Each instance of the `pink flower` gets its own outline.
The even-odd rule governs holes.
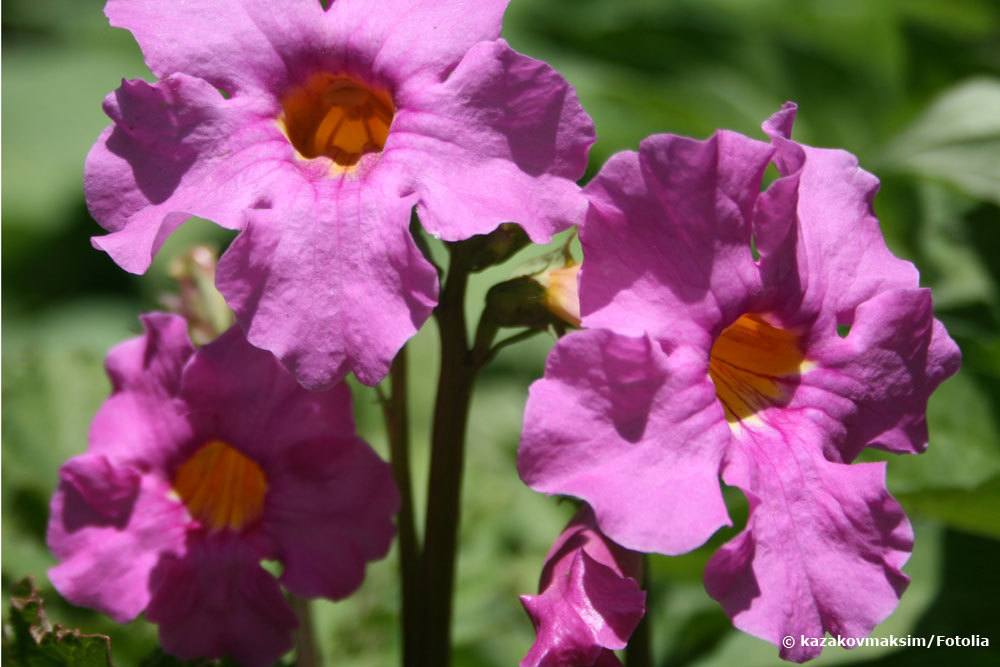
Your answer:
[[[641,575],[642,562],[640,554],[623,549],[599,532],[589,507],[584,506],[574,517],[549,551],[542,573],[538,595],[520,598],[536,629],[537,638],[520,667],[621,667],[614,650],[623,649],[645,612],[645,596],[637,581]]]
[[[142,273],[166,238],[192,214],[241,231],[219,264],[218,284],[252,344],[274,352],[310,389],[331,385],[350,370],[369,385],[382,379],[394,354],[428,317],[437,297],[437,277],[407,231],[414,205],[426,230],[448,242],[488,232],[504,221],[516,221],[536,243],[581,220],[587,205],[574,181],[582,175],[595,130],[568,83],[548,65],[516,53],[499,37],[505,0],[337,0],[326,10],[320,0],[290,0],[276,6],[262,0],[109,0],[106,11],[113,25],[131,30],[159,82],[127,81],[104,102],[112,121],[88,156],[84,186],[91,213],[110,234],[93,240],[127,271]]]
[[[784,636],[865,635],[894,609],[908,579],[900,570],[911,550],[913,534],[902,509],[885,488],[883,463],[850,464],[865,447],[917,454],[927,446],[926,403],[934,388],[960,366],[959,350],[933,315],[930,291],[919,288],[916,268],[889,253],[871,208],[878,182],[845,151],[813,148],[789,140],[796,106],[788,104],[765,124],[771,145],[723,130],[704,142],[665,134],[646,138],[638,151],[614,155],[587,189],[592,205],[581,236],[585,254],[580,289],[583,331],[564,338],[550,357],[544,378],[531,388],[519,461],[521,476],[534,490],[580,497],[593,507],[602,532],[629,549],[677,554],[696,548],[729,520],[718,483],[719,476],[748,495],[751,511],[746,530],[714,554],[706,573],[706,586],[742,630],[776,643]],[[782,657],[800,661],[816,656],[820,649],[797,646],[780,650]],[[762,174],[772,159],[782,176],[761,195]]]
[[[262,558],[281,561],[281,584],[296,595],[343,598],[360,586],[367,561],[383,557],[390,546],[399,499],[389,468],[354,432],[349,391],[343,384],[321,393],[306,392],[270,354],[249,345],[235,328],[201,349],[193,350],[183,318],[164,314],[144,315],[145,335],[114,347],[106,362],[114,390],[93,421],[87,452],[68,461],[60,470],[60,486],[52,501],[47,541],[60,563],[48,572],[56,589],[71,602],[96,609],[123,623],[145,611],[147,619],[159,624],[163,648],[182,658],[230,655],[247,665],[269,665],[289,648],[296,620],[276,580],[260,566]]]

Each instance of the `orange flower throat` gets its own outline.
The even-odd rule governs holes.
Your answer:
[[[387,92],[375,89],[351,77],[320,73],[312,76],[304,84],[289,91],[281,100],[283,111],[278,123],[300,155],[309,159],[324,156],[330,158],[340,170],[347,171],[356,165],[363,155],[381,151],[384,147],[395,112],[393,101]]]
[[[213,532],[225,530],[240,531],[260,518],[263,512],[267,483],[266,475],[259,465],[230,445],[220,440],[211,440],[198,449],[178,470],[173,481],[173,489],[183,502],[192,516]]]
[[[805,359],[796,333],[773,326],[756,314],[745,314],[724,330],[715,342],[710,352],[709,375],[715,386],[717,395],[724,408],[727,421],[736,423],[751,417],[760,410],[780,402],[787,397],[787,390],[804,369]]]

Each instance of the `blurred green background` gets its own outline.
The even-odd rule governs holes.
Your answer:
[[[600,133],[591,158],[591,174],[613,151],[634,147],[646,134],[667,131],[702,137],[723,126],[761,137],[758,124],[788,98],[801,103],[795,138],[815,145],[846,147],[883,180],[876,207],[892,249],[919,264],[925,284],[934,288],[937,311],[964,350],[964,369],[937,392],[930,406],[931,446],[926,455],[892,460],[888,482],[913,519],[918,540],[908,570],[914,580],[896,612],[875,634],[981,634],[1000,645],[1000,441],[997,422],[1000,382],[1000,6],[992,0],[513,0],[504,35],[517,49],[551,62],[575,84]],[[109,390],[100,364],[109,345],[138,332],[137,312],[154,309],[171,288],[165,261],[199,240],[227,244],[229,237],[202,220],[190,223],[170,241],[147,277],[124,274],[87,241],[98,229],[86,212],[80,185],[84,155],[106,121],[99,104],[123,77],[150,77],[129,34],[107,27],[99,0],[8,0],[3,7],[2,225],[3,359],[2,575],[5,600],[12,581],[30,573],[40,582],[54,621],[113,637],[116,665],[136,665],[155,647],[155,629],[141,621],[122,627],[61,601],[44,576],[52,561],[43,545],[48,503],[60,461],[84,449],[89,420]],[[534,591],[543,556],[573,508],[530,492],[515,476],[515,452],[527,386],[539,375],[552,338],[539,337],[500,356],[478,386],[470,429],[455,633],[458,666],[510,667],[524,654],[534,635],[516,595]],[[701,586],[706,557],[734,528],[688,557],[653,559],[652,632],[659,666],[777,665],[776,648],[735,631]],[[329,664],[379,667],[397,664],[395,550],[387,560],[372,565],[362,591],[345,602],[317,605],[318,630]],[[815,664],[848,663],[870,665],[1000,664],[995,647],[938,651],[886,649],[827,650]],[[414,341],[412,384],[418,501],[423,503],[428,419],[436,358],[436,333],[430,324]],[[354,386],[361,432],[384,453],[386,441],[372,390]],[[487,286],[514,273],[536,249],[475,280],[471,309],[476,311]],[[733,498],[738,527],[746,510]]]

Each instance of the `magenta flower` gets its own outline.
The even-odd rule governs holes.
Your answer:
[[[584,505],[569,523],[548,553],[542,572],[538,595],[520,597],[536,629],[537,638],[520,667],[621,667],[614,650],[623,649],[645,612],[645,594],[639,587],[642,563],[640,554],[623,549],[603,535],[595,524],[592,510]]]
[[[131,30],[159,82],[127,81],[104,102],[113,124],[103,132],[86,161],[85,190],[91,213],[110,234],[93,241],[127,271],[142,273],[166,238],[189,216],[201,216],[240,233],[219,264],[218,284],[252,344],[276,353],[306,387],[317,388],[336,382],[349,370],[370,385],[382,379],[394,354],[428,317],[437,297],[437,277],[407,231],[414,205],[427,231],[450,242],[493,230],[500,222],[516,221],[536,243],[581,220],[587,205],[574,181],[582,175],[595,130],[568,83],[548,65],[515,52],[499,36],[507,0],[380,0],[337,0],[326,10],[320,0],[293,0],[276,7],[261,0],[193,0],[179,4],[154,0],[109,0],[106,11],[113,25]]]
[[[196,352],[187,337],[185,321],[175,315],[144,315],[145,335],[114,347],[106,362],[114,390],[93,421],[87,452],[68,461],[60,470],[60,486],[52,501],[47,541],[60,563],[48,573],[56,589],[71,602],[96,609],[123,623],[145,611],[147,619],[159,624],[161,643],[168,652],[184,658],[230,655],[247,665],[269,665],[289,648],[296,620],[276,580],[259,565],[262,559],[278,560],[284,565],[280,583],[296,595],[341,598],[353,592],[362,582],[366,561],[383,557],[390,546],[399,499],[389,467],[354,432],[349,391],[343,384],[321,393],[306,392],[270,354],[249,345],[235,328]]]
[[[775,643],[790,634],[797,646],[781,649],[782,657],[803,662],[820,650],[797,645],[799,636],[864,636],[893,610],[909,579],[899,570],[909,556],[913,535],[904,513],[885,487],[883,463],[850,464],[865,447],[917,454],[927,446],[926,405],[932,390],[960,366],[959,350],[933,315],[930,291],[919,288],[916,268],[889,253],[871,208],[878,182],[845,151],[813,148],[789,140],[796,106],[788,104],[765,124],[771,145],[723,130],[704,142],[665,134],[645,139],[638,151],[614,155],[587,189],[592,205],[581,235],[585,254],[580,291],[584,331],[562,339],[549,360],[545,377],[531,388],[519,461],[521,476],[536,491],[580,497],[593,507],[601,530],[628,549],[676,554],[695,548],[729,521],[717,478],[743,489],[752,508],[746,529],[717,552],[707,567],[706,586],[742,630]],[[762,174],[772,159],[782,176],[761,195]]]

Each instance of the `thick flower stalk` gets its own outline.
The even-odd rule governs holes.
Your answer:
[[[168,652],[183,658],[230,656],[251,667],[270,665],[291,647],[296,620],[280,588],[301,596],[340,599],[352,593],[363,581],[366,561],[384,557],[391,543],[399,500],[390,468],[355,434],[349,391],[343,383],[325,392],[307,393],[273,356],[248,344],[235,327],[198,351],[188,339],[186,322],[176,315],[144,315],[145,334],[114,347],[106,362],[114,390],[93,421],[87,452],[71,459],[60,470],[60,486],[52,501],[47,541],[59,562],[48,574],[58,591],[71,602],[99,610],[122,623],[142,614],[159,625],[161,643]],[[276,560],[282,564],[281,583],[261,567],[261,559]]]
[[[910,553],[914,534],[901,508],[885,488],[885,463],[851,463],[866,446],[899,453],[919,453],[927,446],[926,405],[932,390],[960,366],[959,350],[933,315],[930,291],[919,287],[917,270],[888,251],[871,206],[879,183],[848,152],[804,146],[789,139],[796,108],[789,103],[764,124],[770,144],[722,130],[704,142],[670,135],[649,136],[636,151],[615,155],[586,189],[592,203],[581,236],[585,256],[580,286],[583,331],[562,339],[550,357],[544,378],[531,388],[519,461],[521,476],[536,491],[575,496],[591,504],[601,531],[626,548],[674,555],[692,550],[729,521],[718,478],[744,491],[751,509],[746,529],[715,554],[706,570],[706,587],[740,629],[776,643],[784,636],[865,636],[894,609],[909,580],[901,570]],[[784,658],[803,662],[821,651],[798,644],[780,649]],[[772,160],[781,176],[761,194],[762,175]]]
[[[252,344],[275,353],[307,388],[329,387],[350,370],[368,385],[383,379],[396,352],[428,318],[438,298],[437,275],[408,232],[414,206],[426,231],[449,242],[488,232],[504,221],[516,221],[536,243],[581,220],[587,205],[574,181],[582,175],[595,129],[569,84],[549,66],[513,51],[499,35],[507,0],[288,0],[279,7],[262,0],[109,0],[106,11],[112,25],[130,30],[158,81],[128,80],[104,102],[112,122],[86,159],[85,190],[91,213],[109,233],[93,241],[127,271],[142,273],[166,238],[190,216],[201,216],[239,233],[219,263],[217,283]]]
[[[645,593],[638,587],[642,569],[642,555],[619,547],[599,531],[589,507],[583,506],[549,550],[541,576],[538,595],[524,595],[521,600],[536,629],[537,638],[520,667],[613,667],[622,665],[613,651],[624,648],[645,612]]]

